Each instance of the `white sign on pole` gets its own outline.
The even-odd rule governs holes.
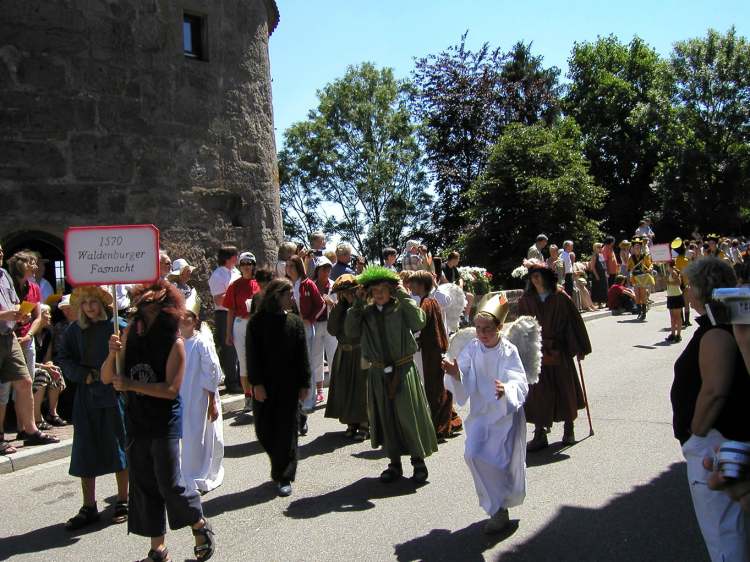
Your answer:
[[[65,231],[65,263],[67,280],[74,286],[85,285],[144,284],[155,282],[159,276],[159,230],[153,225],[120,225],[116,226],[70,227]]]
[[[672,261],[672,254],[670,244],[666,243],[662,244],[658,244],[651,246],[650,251],[652,262],[657,263],[668,263]]]

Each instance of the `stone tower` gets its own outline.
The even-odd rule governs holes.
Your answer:
[[[273,123],[268,41],[280,18],[275,0],[0,0],[0,239],[7,255],[20,248],[38,249],[55,263],[62,258],[62,235],[67,226],[152,223],[161,230],[162,246],[174,257],[188,257],[206,276],[219,245],[232,243],[255,252],[260,262],[273,263],[282,232]]]

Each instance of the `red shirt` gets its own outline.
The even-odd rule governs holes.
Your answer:
[[[622,296],[624,292],[624,286],[615,283],[609,288],[607,298],[607,304],[609,309],[616,309],[621,308],[622,304]]]
[[[604,258],[606,270],[609,275],[614,275],[618,273],[618,265],[614,254],[614,250],[609,246],[605,245],[601,251]]]
[[[26,297],[22,300],[34,303],[41,303],[41,291],[38,285],[34,282],[29,281],[29,289]],[[22,337],[26,336],[30,329],[35,318],[35,314],[33,311],[30,321],[25,324],[17,325],[15,329],[15,332],[18,337]]]
[[[246,279],[241,277],[229,285],[225,294],[223,301],[223,305],[237,317],[244,318],[249,318],[250,315],[247,308],[246,301],[254,297],[254,295],[260,291],[260,287],[255,279]]]

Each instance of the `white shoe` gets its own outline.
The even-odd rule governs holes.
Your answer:
[[[487,522],[484,528],[484,532],[488,534],[492,534],[501,532],[506,529],[510,522],[508,509],[500,508]]]

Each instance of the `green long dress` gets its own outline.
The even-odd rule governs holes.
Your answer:
[[[394,298],[380,310],[373,304],[366,305],[360,299],[350,308],[345,321],[345,330],[347,338],[360,339],[363,358],[373,364],[368,371],[368,407],[372,446],[377,447],[382,445],[389,459],[398,459],[405,454],[415,458],[426,458],[437,450],[437,440],[425,394],[413,360],[394,368],[394,374],[401,378],[393,399],[388,396],[387,383],[391,376],[385,373],[384,365],[395,363],[416,353],[417,346],[413,333],[425,327],[426,317],[407,293],[398,288]]]
[[[327,402],[325,417],[338,419],[342,423],[348,425],[359,425],[368,423],[367,399],[367,371],[362,368],[360,339],[347,337],[344,328],[346,316],[352,305],[341,299],[331,310],[328,317],[327,329],[330,334],[337,338],[338,344],[331,366],[331,377]]]

